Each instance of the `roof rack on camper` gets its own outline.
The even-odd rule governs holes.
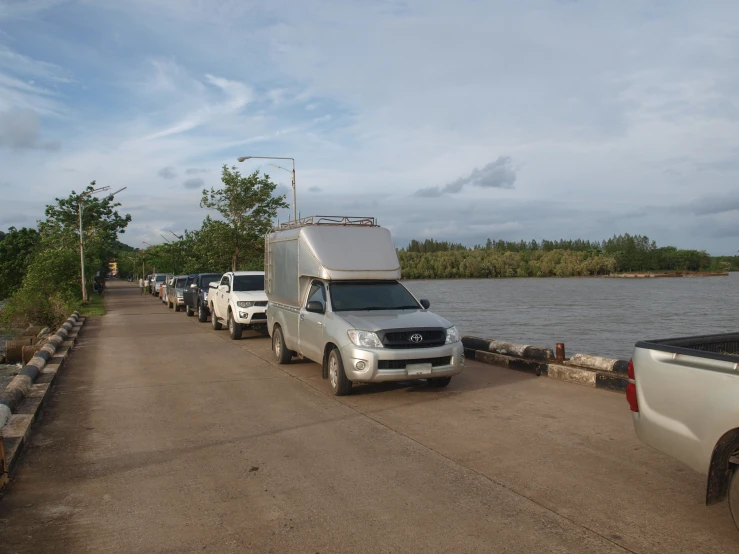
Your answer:
[[[274,231],[284,230],[314,225],[356,226],[365,226],[374,227],[378,226],[376,218],[372,217],[358,216],[316,216],[310,216],[278,224],[271,230]]]

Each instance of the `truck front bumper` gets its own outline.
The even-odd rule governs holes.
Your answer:
[[[267,322],[266,307],[258,306],[257,307],[247,308],[238,308],[234,316],[235,321],[240,324],[246,326],[255,326],[262,325],[266,326]]]
[[[356,382],[404,381],[411,379],[425,379],[452,376],[461,373],[464,367],[464,349],[461,341],[447,345],[430,348],[408,349],[374,349],[357,347],[352,344],[346,345],[340,349],[345,372],[349,380]]]

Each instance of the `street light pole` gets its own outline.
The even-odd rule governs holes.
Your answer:
[[[78,203],[79,221],[80,249],[81,273],[81,280],[82,298],[83,302],[87,302],[88,300],[86,285],[85,269],[84,248],[83,238],[82,219],[82,196],[81,196]]]
[[[87,191],[79,195],[78,200],[79,227],[80,241],[81,275],[81,280],[82,298],[83,302],[87,302],[88,298],[86,286],[84,248],[82,215],[83,213],[83,199],[86,197],[96,193],[106,191],[111,188],[107,186],[96,189]],[[106,197],[111,199],[118,193],[126,189],[128,187],[124,187]]]
[[[243,156],[236,159],[240,162],[250,159],[263,159],[286,160],[292,160],[292,169],[291,176],[293,195],[293,219],[297,222],[297,211],[296,188],[296,175],[295,162],[294,158],[288,157],[260,156]]]

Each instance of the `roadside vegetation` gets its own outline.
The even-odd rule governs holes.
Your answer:
[[[12,228],[0,238],[0,297],[7,298],[0,320],[4,328],[20,328],[32,323],[53,327],[61,323],[74,310],[99,312],[101,307],[93,308],[102,299],[95,299],[90,306],[82,306],[80,270],[80,228],[78,203],[82,194],[95,189],[94,181],[81,193],[73,191],[68,197],[55,199],[55,203],[47,206],[44,219],[39,221],[37,230]],[[84,208],[82,214],[82,231],[84,240],[87,287],[91,297],[96,296],[92,291],[92,283],[98,274],[103,276],[107,273],[109,260],[115,256],[119,248],[118,235],[124,232],[131,219],[130,215],[121,216],[116,209],[121,205],[109,197],[98,197],[88,194],[84,199]]]

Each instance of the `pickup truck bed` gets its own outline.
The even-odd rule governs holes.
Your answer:
[[[678,338],[642,341],[636,343],[629,369],[629,382],[627,394],[636,433],[643,442],[681,461],[707,477],[706,502],[709,506],[728,498],[734,521],[739,528],[739,415],[739,332]]]
[[[636,342],[636,348],[644,348],[677,354],[697,356],[704,358],[726,361],[735,363],[739,362],[739,333],[707,335],[689,337]]]

